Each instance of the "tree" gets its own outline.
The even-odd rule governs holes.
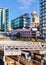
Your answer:
[[[35,39],[33,38],[32,37],[31,42],[35,42]]]
[[[40,39],[38,39],[37,42],[44,42],[44,40]]]

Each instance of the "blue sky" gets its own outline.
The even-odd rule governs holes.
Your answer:
[[[0,0],[0,8],[9,8],[9,20],[15,19],[16,18],[20,16],[25,13],[29,13],[31,17],[31,13],[34,11],[36,11],[38,14],[39,16],[39,0]]]

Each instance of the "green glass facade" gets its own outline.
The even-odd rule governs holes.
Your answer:
[[[9,19],[8,21],[9,17],[9,11],[10,10],[6,9],[6,20],[5,24],[6,28],[6,31],[8,31],[8,23]]]
[[[25,14],[11,21],[11,25],[12,29],[29,29],[30,27],[30,19],[28,14]]]
[[[19,18],[17,19],[15,21],[15,19],[11,22],[12,24],[12,28],[14,29],[19,28]]]
[[[0,31],[8,31],[8,9],[4,8],[0,8]]]
[[[3,19],[2,14],[2,10],[0,8],[0,30],[1,32],[2,24],[2,17]]]

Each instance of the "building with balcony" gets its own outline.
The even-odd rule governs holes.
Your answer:
[[[11,21],[11,26],[13,30],[18,29],[29,29],[30,27],[30,18],[28,13],[25,14]]]
[[[6,8],[0,8],[0,31],[8,31],[8,9]]]
[[[20,33],[21,38],[31,38],[31,33],[30,29],[15,29],[17,30],[12,30],[11,33],[11,35],[15,35]]]
[[[40,35],[37,27],[32,27],[31,30],[31,38],[35,38],[35,39],[39,38]]]
[[[26,38],[24,37],[29,38],[35,38],[39,37],[39,18],[37,18],[37,14],[38,13],[34,12],[30,15],[32,15],[32,22],[30,22],[30,19],[29,14],[25,14],[11,21],[11,25],[12,29],[11,34],[13,35],[18,33],[18,31],[21,35],[21,37],[22,37]]]
[[[45,40],[46,36],[46,0],[40,0],[40,29],[39,27],[40,31],[40,35],[42,39],[43,37]]]

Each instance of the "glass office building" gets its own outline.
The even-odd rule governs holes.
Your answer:
[[[46,0],[40,0],[40,34],[41,38],[46,38]]]
[[[0,8],[0,31],[8,31],[8,9],[6,8]]]
[[[29,14],[25,14],[11,21],[11,25],[12,29],[29,29],[30,27],[30,19]]]

